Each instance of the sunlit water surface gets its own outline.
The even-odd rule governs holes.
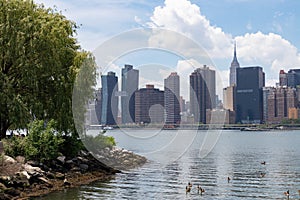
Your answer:
[[[180,131],[180,137],[176,131],[142,130],[111,130],[106,133],[115,137],[119,147],[127,149],[150,158],[149,162],[139,168],[117,174],[114,179],[107,182],[99,182],[51,194],[38,199],[131,199],[204,199],[208,200],[223,199],[233,200],[240,199],[287,199],[283,192],[290,190],[290,199],[300,199],[298,192],[300,188],[300,131],[279,131],[257,132],[227,131],[222,132],[217,143],[211,152],[204,158],[199,157],[199,150],[206,134],[203,130],[195,134],[195,130]],[[190,193],[186,195],[185,188],[188,182],[194,184]],[[200,185],[206,192],[202,195],[197,193],[196,185]],[[231,177],[231,182],[227,181],[227,176]],[[172,139],[176,144],[169,144]],[[266,161],[266,166],[260,163]],[[261,177],[262,172],[265,176]]]

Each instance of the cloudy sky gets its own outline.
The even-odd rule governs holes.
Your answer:
[[[121,35],[125,32],[139,28],[162,28],[182,34],[183,36],[163,34],[153,35],[148,40],[149,44],[158,43],[164,51],[159,52],[152,50],[135,51],[114,59],[109,68],[120,74],[120,67],[126,63],[132,64],[140,69],[140,82],[142,86],[147,83],[153,83],[161,87],[163,83],[162,79],[167,77],[170,71],[178,71],[181,77],[181,92],[187,98],[188,94],[186,86],[188,82],[188,76],[198,64],[206,64],[212,68],[216,69],[219,75],[218,81],[220,85],[218,91],[219,95],[222,88],[228,85],[228,73],[233,54],[233,45],[236,40],[238,59],[241,66],[261,66],[266,74],[266,85],[274,85],[278,80],[278,74],[280,69],[300,68],[300,56],[299,52],[300,46],[300,28],[299,24],[300,14],[300,1],[292,0],[171,0],[157,0],[153,1],[137,0],[36,0],[37,3],[42,3],[47,7],[55,7],[70,19],[81,25],[77,37],[83,49],[93,51],[107,41],[112,41],[116,48],[124,43],[112,39]],[[212,62],[208,62],[192,57],[196,55],[190,45],[194,41],[199,48],[205,51]],[[127,42],[135,40],[135,36],[125,38]],[[177,50],[181,52],[185,52],[183,57],[176,54]],[[187,41],[185,37],[191,40],[187,44],[181,41]],[[193,52],[193,56],[187,54]]]

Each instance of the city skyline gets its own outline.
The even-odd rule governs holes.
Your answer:
[[[299,101],[300,90],[299,85],[300,81],[300,77],[298,73],[300,69],[291,69],[286,73],[282,70],[279,71],[278,75],[279,84],[275,87],[265,87],[265,74],[262,67],[258,66],[242,67],[236,68],[236,84],[232,84],[223,90],[224,100],[223,104],[218,102],[216,94],[216,85],[215,70],[211,69],[205,65],[203,67],[195,69],[189,76],[190,84],[189,82],[190,98],[186,100],[187,112],[180,109],[183,99],[180,93],[180,77],[176,72],[172,72],[164,80],[164,91],[157,88],[152,84],[148,84],[141,88],[138,86],[139,70],[134,69],[132,65],[125,64],[122,70],[122,88],[118,91],[118,79],[115,72],[111,71],[101,76],[101,80],[104,87],[95,91],[95,99],[89,106],[88,121],[95,123],[96,116],[101,111],[101,124],[112,125],[116,125],[120,123],[130,125],[135,124],[162,123],[178,126],[184,117],[184,123],[190,122],[206,124],[212,121],[218,124],[222,122],[223,118],[218,116],[227,114],[226,123],[258,124],[265,123],[279,123],[283,120],[296,119],[300,116]],[[121,105],[120,111],[117,111],[119,107],[118,102],[119,97],[126,103]],[[96,110],[98,104],[102,102],[100,110]],[[235,48],[233,61],[237,60]],[[127,117],[132,117],[129,121]]]

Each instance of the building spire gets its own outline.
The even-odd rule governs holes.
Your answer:
[[[230,72],[230,85],[235,85],[237,84],[236,69],[239,68],[240,68],[240,67],[239,63],[237,59],[236,46],[236,41],[234,41],[234,55],[233,59],[231,63]]]
[[[234,43],[234,59],[237,59],[236,52],[236,40]]]
[[[239,64],[237,59],[236,46],[236,41],[234,41],[234,55],[233,60],[231,64],[231,66],[235,66],[235,68],[239,68]]]

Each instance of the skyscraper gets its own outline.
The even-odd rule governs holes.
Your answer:
[[[236,85],[232,85],[228,87],[223,89],[223,99],[224,103],[223,107],[228,110],[233,111],[235,110],[235,106],[234,108],[235,103],[236,89]]]
[[[190,76],[190,113],[194,115],[194,122],[197,123],[206,123],[206,109],[211,109],[215,108],[216,102],[216,90],[215,75],[215,71],[210,69],[205,64],[203,68],[197,68]]]
[[[101,116],[101,124],[106,125],[116,125],[117,118],[118,114],[118,95],[117,97],[116,93],[118,90],[118,77],[116,77],[114,72],[108,72],[108,74],[106,75],[102,75],[101,77],[102,91],[101,101],[102,99]]]
[[[263,119],[263,100],[262,89],[265,83],[264,73],[261,67],[256,66],[254,67],[237,68],[237,78],[236,101],[236,109],[235,107],[236,115],[236,119],[238,123],[262,123]]]
[[[279,77],[279,85],[282,86],[287,86],[287,74],[283,71],[285,70],[280,70]]]
[[[166,112],[165,121],[166,124],[180,124],[181,117],[180,114],[180,79],[176,72],[172,72],[165,80],[164,78],[164,103]]]
[[[300,85],[300,69],[290,69],[286,75],[287,82],[287,86],[295,88],[298,86],[296,85]]]
[[[122,70],[122,83],[121,87],[123,95],[121,97],[121,110],[122,122],[123,124],[132,123],[135,121],[135,93],[138,89],[139,77],[139,71],[135,69],[134,70],[132,65],[125,65],[123,69]]]
[[[163,123],[164,119],[164,91],[160,91],[159,89],[154,88],[154,85],[146,85],[146,88],[142,88],[135,92],[135,122],[138,123]]]
[[[233,59],[231,63],[230,72],[230,87],[231,85],[235,85],[237,84],[236,71],[239,67],[240,69],[240,67],[239,63],[237,59],[236,48],[236,42],[234,45],[234,55]]]

